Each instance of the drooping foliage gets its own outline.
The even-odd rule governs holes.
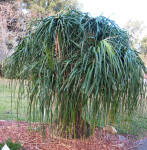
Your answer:
[[[87,120],[91,127],[94,127],[98,119],[103,119],[104,125],[109,118],[111,121],[115,121],[115,115],[119,113],[130,115],[137,106],[140,101],[143,94],[143,77],[142,72],[144,68],[144,65],[137,52],[130,47],[128,34],[111,20],[102,16],[96,17],[94,18],[87,14],[74,10],[70,10],[65,13],[62,13],[55,16],[51,16],[35,22],[30,30],[29,34],[25,37],[23,39],[16,49],[15,53],[8,59],[7,68],[9,75],[14,78],[18,78],[23,81],[28,81],[26,85],[29,104],[29,114],[33,114],[34,117],[38,111],[40,112],[41,120],[51,122],[57,120],[59,127],[66,128],[69,133],[71,129],[75,129],[82,120]],[[25,85],[22,83],[19,88]]]

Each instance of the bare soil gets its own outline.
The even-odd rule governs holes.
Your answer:
[[[43,141],[42,132],[39,123],[32,123],[30,128],[27,122],[19,121],[21,122],[11,121],[7,121],[1,120],[0,123],[0,143],[5,141],[10,138],[11,138],[14,143],[16,140],[20,142],[23,147],[27,150],[120,150],[133,149],[134,143],[133,141],[128,139],[126,137],[122,139],[119,135],[114,135],[107,133],[103,132],[102,129],[100,129],[96,128],[93,135],[89,138],[84,140],[80,139],[62,139],[54,134],[54,136],[52,136],[52,131],[50,127],[46,127],[45,132],[45,138]]]

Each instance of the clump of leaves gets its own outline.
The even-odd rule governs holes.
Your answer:
[[[129,38],[126,31],[122,29],[113,21],[103,16],[99,16],[94,18],[87,14],[74,10],[69,10],[55,16],[50,16],[41,20],[37,20],[32,26],[28,35],[24,37],[20,44],[18,45],[14,54],[7,59],[7,68],[8,74],[12,77],[20,78],[20,95],[26,86],[27,91],[29,116],[33,115],[33,122],[39,115],[41,123],[47,122],[51,123],[56,120],[58,126],[61,132],[63,129],[65,133],[69,133],[75,137],[80,138],[85,135],[80,135],[86,127],[82,127],[88,123],[90,128],[94,130],[97,119],[102,120],[104,124],[102,125],[108,124],[109,121],[114,122],[118,113],[128,117],[136,108],[139,104],[144,93],[143,84],[143,69],[145,72],[145,67],[137,52],[131,48]]]
[[[4,143],[0,143],[0,149],[2,149],[5,144],[11,149],[9,150],[24,150],[24,149],[18,141],[13,142],[11,139],[9,139]]]

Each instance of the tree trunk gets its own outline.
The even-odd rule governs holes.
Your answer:
[[[76,110],[75,115],[75,136],[77,136],[73,138],[81,138],[81,103],[79,103]]]
[[[81,110],[82,109],[81,102],[80,103],[79,101],[78,106],[76,110],[75,117],[75,137],[72,138],[76,138],[78,139],[83,138],[88,138],[91,134],[90,126],[86,120],[82,119],[81,114],[82,113]]]

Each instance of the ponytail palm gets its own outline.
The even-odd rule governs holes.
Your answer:
[[[86,14],[76,11],[70,10],[55,16],[51,16],[35,22],[30,32],[21,42],[18,46],[15,52],[8,60],[7,66],[11,76],[19,77],[22,80],[27,79],[28,82],[27,87],[30,114],[38,110],[38,108],[41,115],[41,121],[53,122],[56,118],[58,127],[70,133],[72,128],[75,137],[81,137],[83,125],[83,120],[87,120],[90,126],[94,128],[97,119],[105,118],[104,124],[108,118],[113,121],[115,120],[115,115],[119,113],[130,115],[133,110],[137,108],[138,104],[143,93],[143,80],[142,70],[144,69],[144,65],[137,52],[130,47],[128,35],[123,29],[119,28],[115,22],[102,16],[94,18]]]

